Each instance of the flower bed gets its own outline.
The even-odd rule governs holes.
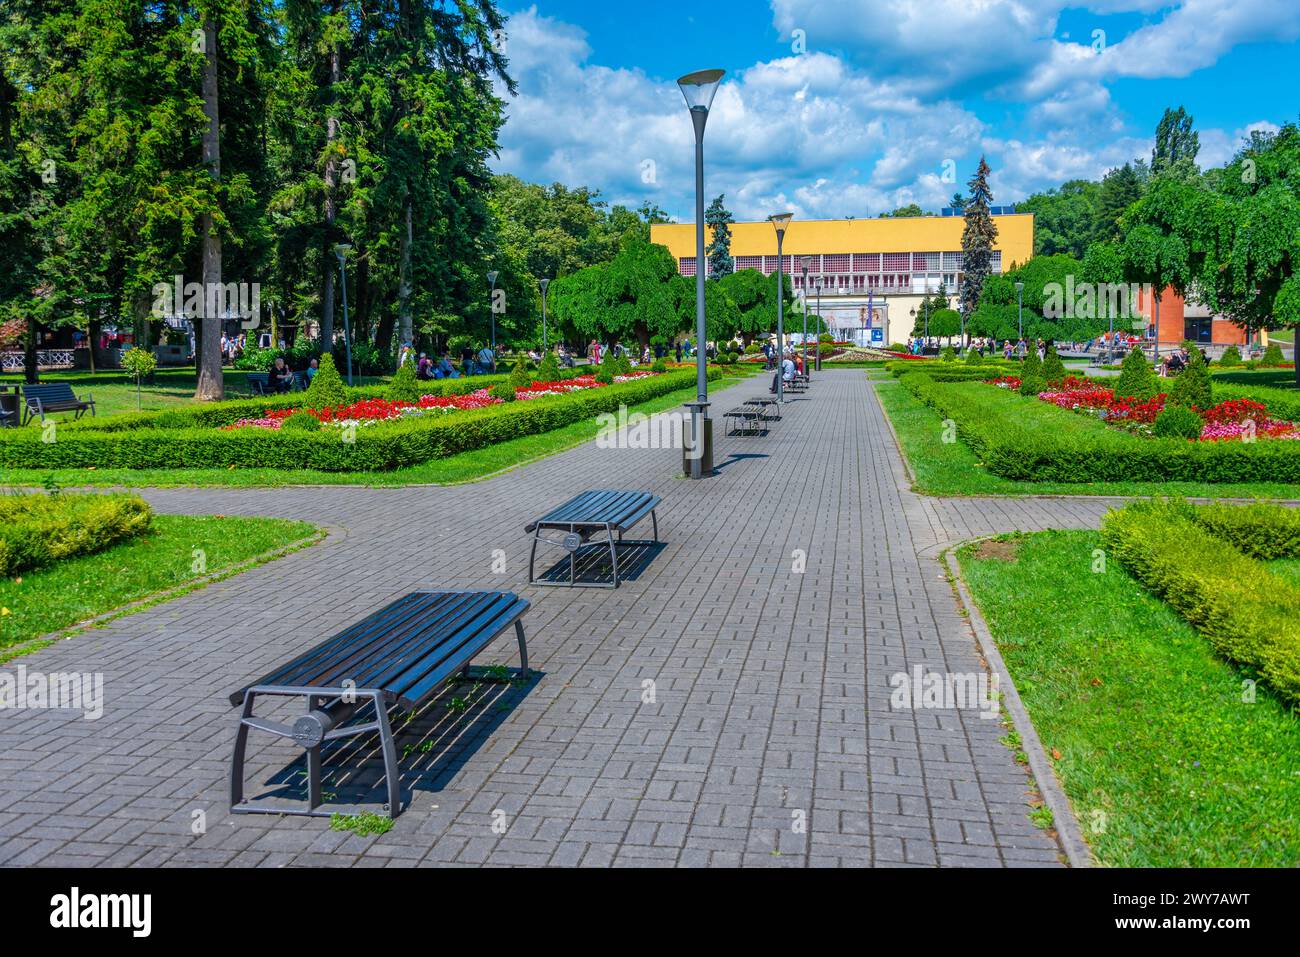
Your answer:
[[[1161,393],[1146,401],[1114,396],[1114,392],[1093,380],[1068,375],[1056,388],[1039,393],[1038,398],[1061,408],[1091,415],[1143,434],[1149,434],[1149,428],[1164,407],[1167,394]],[[1230,399],[1205,410],[1195,409],[1205,423],[1200,437],[1200,441],[1251,440],[1258,438],[1300,439],[1300,427],[1292,422],[1270,418],[1266,407],[1261,403],[1246,399]],[[1011,390],[1018,390],[1022,381],[1012,375],[986,380],[992,385]]]
[[[492,396],[488,387],[460,395],[424,394],[417,403],[381,398],[368,398],[346,405],[316,409],[283,408],[266,410],[261,416],[241,419],[222,428],[226,430],[250,427],[276,430],[292,413],[305,412],[326,425],[341,427],[353,425],[370,425],[383,421],[478,409],[504,404],[505,400]],[[604,387],[592,374],[554,382],[533,381],[530,386],[515,389],[515,400],[523,401]],[[614,383],[630,382],[656,374],[644,371],[614,377]]]

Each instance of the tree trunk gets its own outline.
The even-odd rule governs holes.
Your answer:
[[[338,47],[334,45],[329,53],[331,96],[331,109],[327,119],[327,135],[326,160],[324,172],[324,213],[326,226],[323,258],[325,267],[323,280],[320,331],[321,348],[327,352],[332,348],[334,335],[335,289],[334,275],[337,264],[332,249],[334,242],[334,226],[337,210],[338,157],[335,146],[339,135],[339,123],[333,107],[333,90],[339,79],[340,72]],[[337,12],[337,3],[331,3],[331,13]]]
[[[398,322],[399,346],[404,346],[413,341],[413,323],[411,309],[411,265],[413,234],[413,209],[409,190],[404,204],[405,224],[401,236]]]
[[[37,358],[37,342],[39,331],[38,322],[33,318],[29,318],[27,332],[24,343],[24,375],[26,383],[36,385],[39,381],[39,372]]]
[[[216,401],[225,397],[220,346],[222,319],[219,304],[225,300],[220,293],[222,278],[222,241],[212,213],[203,213],[201,224],[203,267],[204,307],[201,320],[202,333],[199,339],[200,352],[196,358],[197,374],[196,400]],[[220,150],[217,43],[217,27],[210,13],[204,20],[205,61],[203,77],[203,107],[207,125],[202,138],[202,159],[213,181],[220,182]]]

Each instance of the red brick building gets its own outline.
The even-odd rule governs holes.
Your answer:
[[[1204,345],[1244,345],[1246,341],[1245,330],[1228,320],[1215,315],[1205,306],[1195,303],[1188,304],[1172,287],[1167,287],[1160,298],[1159,339],[1161,346],[1179,344],[1186,339]],[[1152,299],[1143,288],[1138,295],[1138,311],[1147,318],[1149,328],[1153,322]]]

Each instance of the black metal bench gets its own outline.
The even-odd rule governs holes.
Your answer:
[[[661,498],[644,491],[593,490],[581,493],[525,527],[525,532],[533,534],[529,565],[529,583],[555,585],[565,582],[535,578],[534,563],[538,542],[544,542],[567,549],[569,553],[569,586],[577,586],[618,588],[619,581],[618,544],[658,544],[656,507]],[[579,555],[590,538],[603,532],[606,540],[590,546],[601,550],[608,547],[613,570],[612,583],[579,581],[576,572]],[[624,542],[623,534],[648,515],[652,518],[654,543]],[[565,532],[560,541],[543,537],[543,532],[548,530]]]
[[[23,426],[38,415],[43,423],[46,413],[75,411],[74,420],[78,419],[87,411],[95,416],[95,403],[90,393],[83,399],[74,394],[70,383],[63,382],[23,385]]]
[[[730,409],[723,413],[723,421],[727,424],[725,435],[766,435],[768,431],[765,415],[761,406],[747,404]]]
[[[770,396],[756,396],[745,400],[744,405],[759,407],[763,421],[777,421],[781,420],[780,405],[776,399]]]
[[[250,394],[255,396],[270,395],[269,373],[249,372],[247,375],[247,383]]]
[[[253,683],[229,695],[231,705],[243,705],[231,764],[231,808],[233,812],[328,816],[329,810],[321,810],[321,745],[328,741],[374,732],[379,734],[387,785],[389,817],[395,817],[401,807],[397,756],[388,710],[394,704],[409,711],[419,708],[497,636],[514,624],[519,647],[522,675],[528,676],[528,662],[522,618],[530,603],[510,592],[413,592],[377,611]],[[291,740],[307,752],[307,807],[269,807],[244,801],[244,767],[248,733],[252,728]],[[253,715],[255,699],[264,696],[305,698],[306,713],[289,725]],[[348,723],[367,704],[373,705],[373,718],[359,723]]]

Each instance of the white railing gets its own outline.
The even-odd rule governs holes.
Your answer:
[[[75,349],[70,349],[37,350],[37,367],[48,369],[53,368],[73,368]],[[7,371],[21,371],[24,367],[24,353],[20,351],[0,353],[0,370]]]

